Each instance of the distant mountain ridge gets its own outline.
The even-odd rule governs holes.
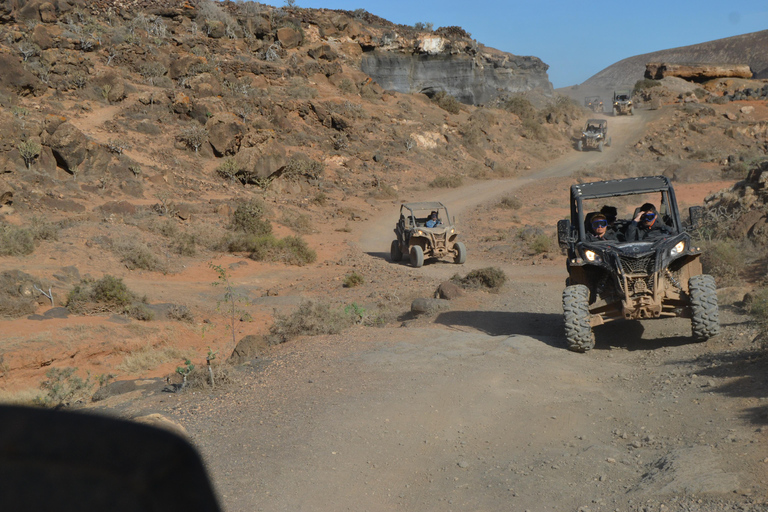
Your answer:
[[[678,64],[691,63],[736,64],[749,64],[754,74],[754,78],[768,78],[768,30],[756,32],[711,41],[703,43],[648,53],[626,58],[604,69],[580,84],[579,89],[598,90],[612,90],[632,88],[636,82],[644,77],[645,67],[648,62],[665,62]]]

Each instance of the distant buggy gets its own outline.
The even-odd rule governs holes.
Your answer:
[[[611,145],[611,139],[608,135],[607,121],[603,119],[588,119],[582,132],[582,137],[577,143],[576,147],[578,151],[582,151],[586,149],[596,149],[602,153],[604,147]]]
[[[458,241],[458,231],[449,215],[446,207],[441,202],[419,202],[402,204],[399,219],[394,230],[397,238],[391,242],[391,261],[396,262],[402,261],[404,255],[408,255],[413,266],[417,268],[423,266],[425,259],[446,257],[451,256],[456,264],[462,264],[466,262],[467,251],[463,242]],[[430,216],[435,211],[440,223],[432,227],[427,226]]]
[[[567,252],[566,264],[569,276],[562,296],[566,337],[569,350],[584,352],[594,347],[595,341],[592,327],[616,319],[650,319],[670,317],[683,317],[691,319],[693,337],[698,341],[704,341],[718,334],[720,329],[715,281],[711,275],[702,274],[701,252],[682,224],[672,185],[665,176],[657,176],[595,182],[573,185],[570,192],[571,220],[560,220],[557,225],[559,243]],[[638,241],[624,241],[621,234],[640,209],[634,207],[649,202],[658,208],[656,220],[665,226],[666,232],[661,236]],[[604,225],[612,223],[618,240],[600,240],[590,235],[591,219],[602,212],[613,212]],[[691,207],[691,221],[697,220],[698,207]]]
[[[625,91],[615,91],[613,98],[613,111],[614,115],[634,115],[634,109],[631,92],[627,90]]]
[[[585,98],[585,102],[584,103],[585,107],[586,107],[594,112],[599,113],[603,113],[604,105],[602,99],[598,96],[590,96]]]

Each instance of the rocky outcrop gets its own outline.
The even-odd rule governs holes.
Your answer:
[[[768,52],[763,51],[768,45],[768,30],[756,32],[707,42],[698,44],[633,56],[613,64],[594,75],[580,85],[579,89],[605,90],[609,91],[630,88],[639,80],[643,79],[647,62],[662,62],[674,64],[697,63],[746,64],[752,69],[754,79],[768,78]]]
[[[701,81],[716,78],[751,78],[753,74],[749,66],[745,64],[721,65],[702,63],[678,64],[663,62],[646,63],[645,78],[650,79],[659,80],[666,77],[677,77],[692,81]]]
[[[367,51],[361,57],[361,69],[385,89],[405,93],[424,93],[430,95],[443,91],[455,97],[463,103],[477,105],[487,103],[502,95],[539,89],[549,96],[553,90],[547,74],[548,66],[536,57],[518,56],[463,41],[457,42],[438,36],[427,36],[419,39],[412,45],[364,47]]]

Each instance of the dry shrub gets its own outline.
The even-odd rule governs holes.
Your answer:
[[[354,323],[355,318],[343,310],[332,309],[330,304],[308,301],[303,303],[291,315],[278,315],[270,330],[267,340],[269,344],[279,344],[301,336],[307,336],[337,334]]]
[[[357,272],[353,272],[346,276],[343,282],[343,287],[350,288],[355,287],[363,284],[365,280],[363,276]]]
[[[0,224],[0,256],[19,256],[31,254],[35,248],[35,237],[33,232],[29,229],[10,225]]]
[[[289,211],[291,210],[286,210],[280,220],[280,223],[300,234],[310,234],[314,231],[312,222],[310,216],[304,213]]]
[[[124,240],[117,243],[112,246],[113,252],[118,255],[129,270],[134,270],[138,269],[152,271],[167,272],[167,266],[151,251],[147,245],[133,241],[128,240]]]
[[[474,270],[470,272],[463,278],[457,275],[451,279],[464,288],[473,289],[486,288],[493,292],[498,292],[506,281],[506,276],[503,270],[496,267],[488,267],[480,269]]]
[[[266,206],[261,200],[256,198],[238,204],[232,216],[230,224],[228,228],[234,231],[257,236],[269,235],[272,231],[271,223],[263,217],[267,214]]]
[[[167,346],[158,346],[146,345],[138,349],[127,354],[116,369],[121,372],[129,374],[141,374],[157,367],[175,360],[188,358],[191,354],[187,351],[175,347]]]
[[[460,114],[461,103],[453,96],[449,94],[444,91],[440,91],[431,98],[435,103],[444,110],[452,114]]]
[[[734,240],[713,240],[702,243],[702,254],[701,259],[704,272],[713,275],[717,280],[719,285],[730,284],[738,281],[740,271],[744,268],[745,260],[743,249]]]
[[[67,299],[67,308],[74,313],[86,314],[100,312],[125,312],[135,302],[141,302],[135,294],[128,289],[121,279],[110,275],[106,275],[98,281],[84,279],[69,292]]]
[[[437,176],[434,180],[428,184],[432,188],[456,188],[460,187],[463,183],[463,177],[458,174],[447,176]]]
[[[496,206],[501,209],[516,210],[522,208],[522,201],[518,197],[514,196],[505,196],[498,202]]]
[[[763,325],[768,324],[768,288],[762,288],[750,294],[745,298],[746,308],[750,315],[759,323]]]
[[[196,365],[187,377],[187,387],[193,389],[212,389],[210,374],[207,365]],[[236,370],[231,366],[227,364],[212,364],[210,368],[213,374],[214,382],[214,388],[227,387],[236,381]]]

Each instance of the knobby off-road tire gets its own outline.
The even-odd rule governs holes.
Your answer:
[[[400,245],[398,240],[393,240],[391,246],[390,254],[392,262],[398,262],[402,260],[403,255],[401,250]]]
[[[456,242],[454,246],[456,251],[456,254],[453,261],[457,264],[463,264],[466,262],[467,252],[466,248],[463,242]]]
[[[604,148],[604,144],[602,141],[598,143],[598,150],[599,152],[603,152]]]
[[[424,262],[424,254],[422,248],[419,246],[413,246],[410,250],[410,260],[413,267],[419,268],[423,266]]]
[[[691,304],[691,310],[692,316],[691,320],[693,337],[698,341],[702,342],[717,335],[720,331],[718,307],[715,282],[714,277],[704,274],[691,277],[689,281],[689,293]]]
[[[580,139],[577,143],[576,147],[577,151],[583,151],[583,143]]]
[[[589,289],[584,285],[579,284],[566,287],[563,292],[563,305],[565,328],[565,333],[569,350],[577,352],[585,352],[593,348],[595,344],[594,335],[590,323],[590,314],[588,308]]]

